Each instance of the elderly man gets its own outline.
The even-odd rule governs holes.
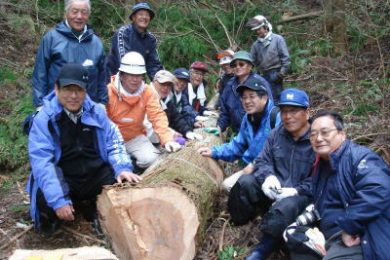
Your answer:
[[[263,235],[261,241],[247,259],[251,260],[258,259],[264,259],[281,245],[283,232],[305,208],[310,201],[311,189],[311,181],[310,172],[315,156],[309,141],[309,98],[304,91],[297,89],[287,89],[282,92],[279,105],[281,112],[282,125],[274,129],[269,136],[260,155],[255,159],[253,174],[246,174],[241,176],[233,187],[229,195],[228,206],[233,222],[237,224],[244,224],[255,217],[260,212],[266,212],[262,220],[261,228]]]
[[[83,65],[88,71],[88,81],[87,92],[91,99],[97,103],[106,104],[108,100],[107,93],[107,88],[105,84],[105,56],[102,42],[94,32],[87,24],[91,11],[91,7],[90,0],[65,0],[65,20],[58,24],[55,28],[50,30],[43,38],[39,47],[36,57],[32,81],[33,95],[33,104],[39,110],[43,104],[43,98],[53,90],[55,81],[62,66],[67,63],[77,63]]]
[[[122,59],[118,74],[112,77],[112,82],[108,85],[109,99],[107,106],[107,112],[112,121],[117,124],[124,138],[126,150],[135,160],[135,166],[140,172],[150,166],[159,156],[160,152],[149,140],[146,135],[146,130],[143,123],[146,115],[151,123],[154,131],[159,138],[161,144],[167,151],[172,152],[176,151],[180,149],[180,145],[174,141],[173,131],[169,127],[167,116],[161,108],[158,96],[153,88],[144,82],[144,77],[146,72],[145,61],[141,54],[134,52],[128,52]]]
[[[268,91],[266,87],[262,85],[262,81],[255,78],[251,78],[238,86],[237,91],[239,93],[243,107],[246,113],[241,124],[240,130],[230,143],[211,147],[213,148],[202,147],[197,150],[201,155],[227,161],[232,161],[240,159],[246,164],[245,168],[224,180],[221,186],[229,192],[231,188],[242,174],[247,174],[252,173],[254,167],[252,163],[262,150],[265,142],[272,128],[280,124],[280,117],[278,117],[278,113],[272,112],[275,108],[272,100],[268,96]],[[271,121],[275,121],[273,126]]]
[[[132,166],[123,145],[123,140],[117,128],[107,117],[104,109],[91,100],[87,94],[88,78],[87,69],[78,64],[67,64],[62,67],[55,83],[55,90],[44,99],[43,107],[34,120],[29,136],[29,156],[32,170],[27,189],[30,195],[31,203],[30,213],[36,228],[48,233],[54,232],[58,227],[59,221],[71,221],[75,219],[75,210],[81,201],[87,201],[89,210],[83,210],[87,219],[96,221],[96,196],[102,191],[102,186],[125,180],[132,182],[138,182],[142,178],[132,173]]]
[[[136,4],[132,7],[132,11],[129,18],[132,22],[119,28],[115,33],[112,39],[111,49],[107,58],[107,69],[109,76],[117,74],[121,59],[127,52],[134,51],[140,53],[143,57],[146,63],[146,70],[150,80],[153,80],[154,76],[159,70],[163,69],[156,47],[157,47],[157,41],[154,35],[147,31],[150,21],[154,18],[155,14],[148,3],[141,2]]]
[[[202,139],[202,136],[193,132],[194,124],[186,120],[186,114],[178,111],[175,102],[173,98],[174,97],[173,90],[175,85],[178,84],[177,79],[173,74],[168,71],[164,70],[160,70],[156,74],[152,84],[159,96],[162,109],[164,110],[168,118],[169,126],[176,131],[187,138],[192,140],[197,139]]]
[[[202,115],[206,110],[206,106],[207,98],[206,93],[207,81],[204,79],[205,75],[208,71],[208,67],[206,63],[200,61],[196,61],[191,64],[189,72],[190,72],[190,84],[189,82],[188,87],[184,92],[185,96],[186,95],[189,102],[195,112],[196,115]],[[206,113],[207,116],[211,114]]]
[[[389,259],[390,231],[390,172],[389,167],[380,156],[368,148],[355,144],[346,138],[342,117],[338,113],[324,111],[317,114],[312,120],[310,135],[311,144],[318,157],[313,168],[313,194],[316,208],[320,215],[320,229],[327,240],[326,245],[327,255],[322,259]]]
[[[288,49],[283,37],[272,32],[272,25],[263,15],[258,15],[248,21],[247,26],[251,28],[251,30],[255,31],[258,38],[252,45],[251,50],[251,54],[253,58],[255,66],[256,66],[260,74],[264,76],[266,80],[270,82],[275,103],[278,104],[280,92],[283,90],[283,78],[288,72],[290,63]]]

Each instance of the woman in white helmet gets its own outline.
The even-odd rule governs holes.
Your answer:
[[[174,139],[173,133],[168,126],[168,120],[166,114],[161,108],[158,97],[153,89],[149,85],[145,84],[144,79],[146,71],[144,58],[138,52],[129,52],[122,57],[118,73],[111,78],[111,83],[108,84],[109,101],[107,105],[107,112],[112,121],[117,124],[124,139],[127,152],[135,159],[135,163],[141,170],[150,166],[158,157],[160,153],[153,145],[146,136],[146,130],[143,123],[146,115],[151,123],[154,131],[159,138],[161,145],[169,152],[174,152],[180,149],[180,144],[173,141]]]

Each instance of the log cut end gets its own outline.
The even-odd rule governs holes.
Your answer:
[[[195,238],[199,224],[196,208],[194,204],[188,197],[186,193],[174,186],[155,187],[129,187],[125,188],[117,187],[113,187],[104,190],[98,199],[98,209],[100,213],[102,227],[105,232],[111,239],[115,251],[120,259],[192,259],[195,255]]]

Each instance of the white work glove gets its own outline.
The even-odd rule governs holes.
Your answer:
[[[179,143],[172,141],[168,142],[164,145],[165,150],[169,152],[175,152],[179,150],[180,150],[181,146]]]
[[[203,140],[203,136],[199,134],[192,132],[187,132],[185,136],[186,136],[187,139],[194,140]]]
[[[273,175],[269,175],[265,180],[262,185],[262,190],[267,197],[273,200],[275,200],[279,190],[281,189],[281,185],[278,179]]]
[[[281,192],[280,193],[276,195],[276,200],[278,201],[285,198],[293,196],[298,195],[298,191],[294,188],[281,188]]]
[[[205,116],[196,116],[195,118],[195,122],[196,121],[204,122],[208,120],[209,118]]]
[[[203,112],[203,115],[206,116],[213,116],[218,117],[218,113],[211,111],[207,110]]]

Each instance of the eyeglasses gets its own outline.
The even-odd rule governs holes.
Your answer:
[[[243,67],[247,65],[247,63],[243,62],[237,62],[231,65],[232,68],[240,67]]]
[[[322,129],[318,131],[311,131],[309,135],[310,140],[316,140],[318,137],[320,135],[325,138],[329,137],[331,132],[336,131],[338,131],[338,129],[334,128],[336,129]]]

